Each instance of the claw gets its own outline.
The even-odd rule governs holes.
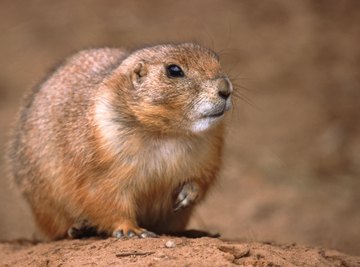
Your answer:
[[[131,230],[130,229],[127,233],[127,237],[132,238],[136,236],[135,232],[134,232]]]
[[[185,208],[191,204],[193,202],[191,202],[187,199],[185,199],[181,201],[176,203],[174,210],[176,212]]]
[[[118,226],[117,231],[116,229],[113,233],[113,236],[118,239],[135,238],[151,238],[158,237],[156,234],[145,229],[137,227],[131,224],[122,224]]]
[[[178,194],[174,204],[173,210],[176,212],[189,206],[195,202],[198,197],[199,193],[199,189],[197,185],[194,183],[190,182],[183,185],[179,194]]]
[[[158,235],[152,232],[145,230],[142,232],[141,232],[139,236],[142,238],[157,238],[158,236]]]
[[[123,230],[119,230],[115,232],[113,233],[115,234],[113,234],[115,238],[120,239],[122,239],[124,237],[124,233]]]

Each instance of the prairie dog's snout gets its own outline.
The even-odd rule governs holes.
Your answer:
[[[230,81],[227,77],[221,77],[219,78],[213,79],[205,81],[202,86],[202,92],[199,97],[194,108],[198,118],[192,126],[192,130],[195,132],[200,132],[207,129],[212,126],[216,124],[231,107],[231,96],[233,89],[232,85]]]
[[[225,100],[227,100],[230,96],[233,90],[232,88],[232,84],[231,83],[227,77],[225,77],[217,79],[217,83],[218,95]]]
[[[230,81],[227,77],[223,77],[218,79],[217,78],[216,84],[217,82],[217,88],[218,92],[217,92],[219,97],[222,101],[223,109],[223,113],[231,108],[231,95],[233,90],[232,85]]]

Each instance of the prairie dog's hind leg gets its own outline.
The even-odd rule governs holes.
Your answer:
[[[156,234],[139,227],[136,214],[137,214],[137,206],[134,200],[134,190],[113,190],[112,184],[105,181],[97,187],[93,188],[93,193],[85,196],[81,203],[87,204],[83,206],[83,216],[84,221],[80,221],[72,226],[68,232],[69,236],[87,233],[91,234],[111,236],[118,238],[129,238],[138,237],[143,238],[156,236]],[[106,197],[98,198],[93,196],[103,195],[104,191],[109,193]],[[81,205],[78,201],[76,204]]]

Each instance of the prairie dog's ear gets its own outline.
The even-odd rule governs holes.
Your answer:
[[[145,64],[145,62],[141,61],[137,63],[136,63],[134,68],[131,74],[131,78],[133,83],[138,84],[139,84],[142,82],[143,78],[148,72],[147,68]]]

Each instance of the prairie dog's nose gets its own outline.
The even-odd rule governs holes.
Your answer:
[[[232,87],[231,83],[228,78],[220,78],[218,82],[218,87],[217,85],[218,91],[218,95],[225,100],[227,100],[231,94],[232,92]]]

